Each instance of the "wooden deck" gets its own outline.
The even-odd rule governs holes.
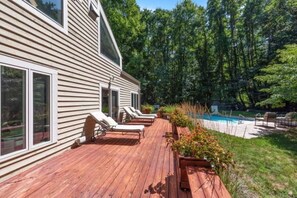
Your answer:
[[[169,146],[167,146],[166,139],[163,135],[168,131],[172,130],[169,122],[162,119],[157,119],[152,126],[146,127],[145,138],[141,140],[141,144],[137,143],[138,139],[138,135],[134,134],[108,133],[106,136],[99,139],[94,143],[85,144],[78,148],[69,150],[26,171],[0,184],[0,197],[101,197],[168,197],[172,198],[179,197],[191,197],[190,193],[180,191],[176,182],[175,165],[173,158],[173,154]]]

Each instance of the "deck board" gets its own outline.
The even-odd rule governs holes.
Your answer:
[[[28,170],[0,183],[0,197],[87,197],[168,197],[172,198],[181,197],[191,197],[190,193],[179,190],[176,180],[175,165],[171,148],[167,144],[164,135],[166,131],[171,131],[171,124],[166,120],[160,119],[156,119],[153,125],[145,128],[145,138],[142,138],[140,145],[138,142],[138,135],[133,134],[109,133],[106,136],[98,138],[95,143],[87,143],[78,148],[66,151],[48,160],[38,164]]]

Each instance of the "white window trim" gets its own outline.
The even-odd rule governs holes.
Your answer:
[[[15,4],[16,3],[30,12],[55,28],[62,32],[66,34],[68,34],[68,2],[67,0],[63,0],[63,26],[45,14],[41,11],[22,0],[14,0]]]
[[[26,71],[26,103],[26,148],[22,150],[14,152],[1,156],[0,157],[0,161],[9,159],[9,158],[13,157],[30,152],[37,149],[50,145],[57,142],[58,135],[57,118],[57,84],[58,80],[57,75],[57,71],[53,69],[48,68],[31,63],[24,61],[1,55],[0,56],[0,63],[1,65]],[[33,127],[30,120],[32,120],[33,116],[33,108],[31,108],[33,103],[32,98],[33,87],[32,80],[32,76],[33,72],[37,73],[44,74],[51,76],[51,93],[50,91],[51,97],[51,110],[50,117],[51,115],[50,130],[50,137],[51,137],[50,141],[34,145],[33,144]]]
[[[117,44],[110,26],[108,22],[107,18],[103,9],[99,0],[98,5],[98,13],[99,17],[97,18],[98,28],[98,50],[99,56],[103,58],[105,60],[114,65],[115,67],[120,68],[121,71],[122,69],[122,56],[119,49]],[[101,53],[101,49],[100,34],[101,33],[100,26],[100,17],[103,17],[103,19],[107,28],[109,34],[112,40],[114,46],[118,54],[120,61],[120,65],[118,65],[113,61]],[[88,0],[90,1],[92,0]]]
[[[108,83],[100,82],[99,85],[99,96],[100,94],[99,103],[99,110],[102,111],[102,88],[108,89]],[[111,91],[117,91],[118,93],[118,107],[120,108],[121,101],[120,100],[120,95],[121,89],[119,87],[112,85],[110,87],[110,93],[108,94],[111,94]],[[111,97],[109,97],[109,109],[111,109]],[[118,113],[120,113],[119,111]]]

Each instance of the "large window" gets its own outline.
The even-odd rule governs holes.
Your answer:
[[[109,59],[115,63],[119,66],[120,66],[120,58],[115,46],[110,35],[104,20],[102,14],[100,17],[100,53],[105,56]]]
[[[32,6],[36,8],[48,16],[55,21],[63,26],[63,0],[23,0],[29,3]]]
[[[26,86],[26,72],[23,70],[2,66],[1,67],[1,115],[1,155],[9,154],[16,151],[21,150],[26,148]]]
[[[138,94],[136,93],[131,93],[131,106],[135,108],[135,109],[139,109],[139,101]]]
[[[19,61],[9,58],[4,58],[0,55],[0,86],[1,90],[0,107],[1,114],[0,127],[1,131],[0,135],[1,139],[0,159],[7,156],[13,156],[17,153],[30,150],[56,141],[56,109],[55,105],[56,97],[56,83],[57,79],[55,71],[47,68],[45,68],[21,61]]]

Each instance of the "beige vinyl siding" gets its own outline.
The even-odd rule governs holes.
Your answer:
[[[55,69],[58,73],[58,91],[57,95],[58,115],[58,142],[38,149],[27,152],[21,155],[0,161],[0,168],[1,170],[0,181],[12,176],[13,175],[60,152],[70,148],[76,138],[82,136],[84,123],[88,113],[99,109],[100,100],[99,83],[101,82],[108,83],[110,75],[115,75],[115,80],[112,85],[120,88],[120,108],[131,105],[130,96],[131,91],[137,92],[139,89],[139,85],[121,77],[121,69],[100,56],[98,52],[98,27],[97,22],[91,19],[88,15],[88,1],[84,0],[81,4],[79,1],[68,1],[68,33],[66,34],[58,30],[29,12],[12,1],[0,1],[0,54],[33,63],[38,65]]]

